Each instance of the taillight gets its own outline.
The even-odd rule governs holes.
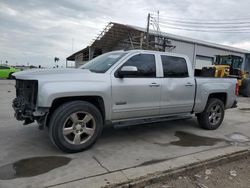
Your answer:
[[[238,96],[239,94],[239,84],[237,80],[235,90],[235,95]]]

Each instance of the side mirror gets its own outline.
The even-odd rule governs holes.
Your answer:
[[[133,66],[125,66],[121,68],[118,72],[118,76],[121,78],[128,76],[132,76],[137,74],[138,70],[137,67]]]

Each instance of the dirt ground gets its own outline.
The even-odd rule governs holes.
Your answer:
[[[250,188],[250,156],[248,156],[237,160],[222,164],[218,165],[207,166],[177,175],[164,179],[162,182],[146,186],[145,188]]]

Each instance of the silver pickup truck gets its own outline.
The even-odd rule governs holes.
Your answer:
[[[37,121],[40,128],[48,127],[51,140],[57,147],[66,152],[78,152],[88,148],[94,144],[101,133],[104,125],[113,124],[159,121],[166,118],[185,117],[186,115],[195,114],[201,127],[209,130],[213,130],[219,127],[223,121],[225,109],[236,107],[237,82],[236,79],[218,78],[195,78],[193,68],[187,56],[176,54],[161,52],[138,50],[130,51],[115,51],[104,54],[90,61],[78,69],[50,69],[19,72],[14,74],[16,78],[16,98],[12,101],[16,119],[22,121],[27,124]]]

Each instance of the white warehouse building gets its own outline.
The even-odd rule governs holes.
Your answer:
[[[202,67],[211,65],[215,61],[216,55],[233,55],[242,57],[243,59],[242,69],[250,72],[250,51],[238,48],[217,44],[204,41],[181,36],[176,35],[168,33],[159,32],[151,30],[147,33],[145,28],[137,27],[138,26],[125,25],[111,22],[107,26],[101,33],[94,41],[91,45],[69,56],[66,60],[69,61],[75,61],[76,67],[80,66],[89,60],[103,53],[115,50],[143,49],[148,49],[164,51],[183,54],[187,55],[190,59],[193,64],[193,67],[197,69],[201,69]]]

